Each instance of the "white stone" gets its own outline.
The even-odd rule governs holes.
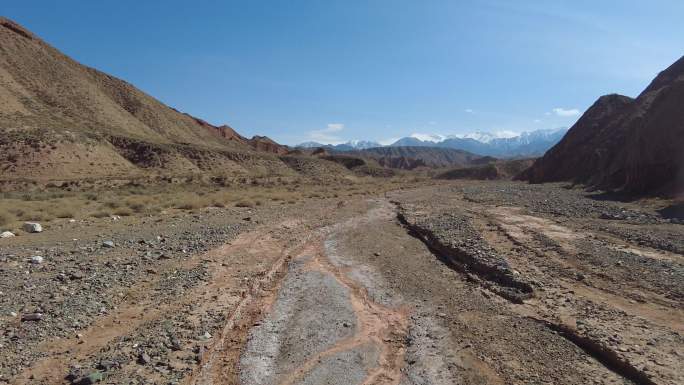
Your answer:
[[[39,233],[43,231],[42,227],[40,223],[34,222],[25,222],[23,226],[24,231],[28,232],[29,233]]]
[[[115,245],[113,241],[109,240],[102,242],[102,246],[107,248],[111,248],[115,247]]]
[[[15,234],[9,231],[5,231],[5,232],[0,233],[0,238],[6,238],[15,237]]]
[[[32,256],[31,259],[31,263],[36,264],[42,264],[44,262],[44,258],[41,256]]]

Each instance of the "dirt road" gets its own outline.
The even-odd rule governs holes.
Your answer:
[[[243,231],[228,243],[169,267],[178,270],[202,266],[208,277],[167,301],[152,297],[131,297],[106,316],[99,317],[79,338],[45,343],[43,356],[14,378],[11,383],[60,383],[63,374],[80,368],[79,376],[67,381],[87,383],[88,365],[102,375],[104,383],[273,384],[684,384],[684,309],[684,257],[681,252],[684,231],[640,205],[595,201],[576,191],[516,184],[456,184],[393,192],[383,197],[365,198],[345,203],[321,202],[304,211],[263,214],[259,224]],[[145,332],[173,336],[159,348],[139,335]],[[142,296],[158,283],[154,279],[131,289]]]

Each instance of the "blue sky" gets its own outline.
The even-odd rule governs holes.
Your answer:
[[[124,79],[170,105],[216,124],[228,123],[245,135],[263,134],[290,145],[309,140],[337,142],[353,139],[389,140],[415,133],[448,135],[478,131],[515,132],[571,125],[599,95],[615,92],[635,97],[659,71],[684,55],[684,0],[466,1],[415,0],[205,1],[84,1],[3,1],[2,14],[19,22],[76,60]]]

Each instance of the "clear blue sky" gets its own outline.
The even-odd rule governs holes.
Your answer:
[[[76,60],[122,78],[172,106],[217,124],[228,123],[245,135],[264,134],[289,145],[308,140],[339,141],[350,139],[386,140],[416,133],[456,134],[477,131],[522,131],[571,125],[578,118],[574,110],[584,111],[599,95],[616,92],[635,97],[656,74],[684,54],[684,0],[463,1],[399,0],[221,1],[162,1],[24,0],[2,2],[0,13],[22,24]]]

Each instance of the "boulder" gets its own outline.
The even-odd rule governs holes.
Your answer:
[[[110,240],[109,240],[102,242],[102,247],[109,248],[114,248],[115,246],[114,242]]]
[[[36,222],[25,222],[23,226],[23,230],[29,233],[39,233],[43,231],[41,224]]]
[[[38,255],[36,256],[32,256],[30,260],[32,264],[41,264],[44,262],[44,258],[42,256],[38,256]]]
[[[0,238],[6,238],[15,237],[15,234],[9,231],[5,231],[5,232],[0,233]]]

